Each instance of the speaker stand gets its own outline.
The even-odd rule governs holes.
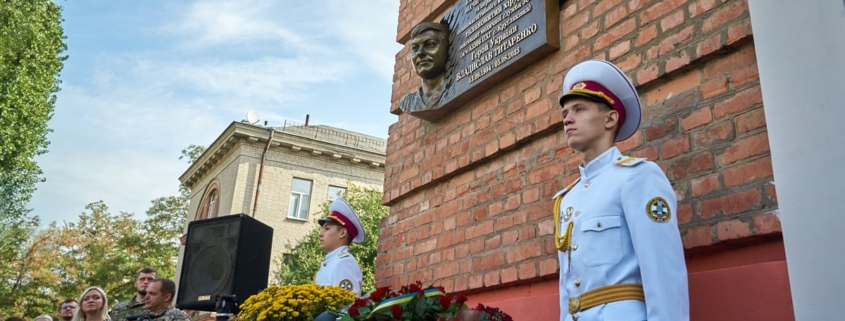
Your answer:
[[[235,295],[218,295],[218,302],[216,314],[216,321],[228,321],[231,315],[232,310],[237,306],[237,301]]]

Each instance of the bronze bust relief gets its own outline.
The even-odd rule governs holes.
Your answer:
[[[439,106],[441,97],[443,96],[446,79],[446,69],[449,53],[449,42],[450,30],[445,24],[432,22],[424,22],[414,27],[411,32],[411,58],[415,72],[422,78],[422,84],[417,92],[405,95],[400,102],[400,109],[406,113],[411,113],[435,109]]]

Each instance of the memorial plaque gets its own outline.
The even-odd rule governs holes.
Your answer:
[[[426,101],[419,98],[423,88],[418,88],[419,92],[407,95],[400,105],[400,110],[429,121],[436,121],[452,111],[461,107],[475,97],[538,60],[559,49],[560,45],[559,26],[559,0],[461,0],[446,13],[440,23],[447,27],[450,33],[447,60],[439,98],[435,97],[427,107],[408,108],[410,98]],[[418,44],[412,34],[412,46]],[[412,47],[412,61],[415,53]]]

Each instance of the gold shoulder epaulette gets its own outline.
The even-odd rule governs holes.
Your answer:
[[[580,181],[580,177],[573,182],[567,186],[563,189],[556,193],[552,198],[552,199],[556,199],[561,196],[565,194],[579,181]]]
[[[637,165],[646,161],[647,160],[646,158],[626,157],[622,157],[622,159],[616,162],[617,165],[624,166],[628,167]]]

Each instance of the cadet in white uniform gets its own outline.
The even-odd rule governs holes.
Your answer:
[[[614,141],[622,141],[632,136],[639,127],[641,108],[637,92],[625,74],[611,63],[599,60],[589,60],[576,65],[566,74],[561,100],[565,136],[569,146],[581,153],[580,178],[555,196],[556,243],[560,266],[560,304],[562,321],[618,320],[689,321],[689,307],[687,277],[683,248],[676,218],[677,200],[669,181],[658,165],[644,159],[624,156],[614,145]]]
[[[365,241],[365,234],[358,217],[349,204],[338,197],[331,205],[329,209],[330,213],[327,217],[323,218],[318,221],[322,228],[320,235],[320,244],[322,249],[328,253],[315,277],[314,283],[318,285],[327,285],[340,286],[357,294],[360,298],[362,287],[362,273],[356,260],[348,250],[350,242],[359,243]]]

